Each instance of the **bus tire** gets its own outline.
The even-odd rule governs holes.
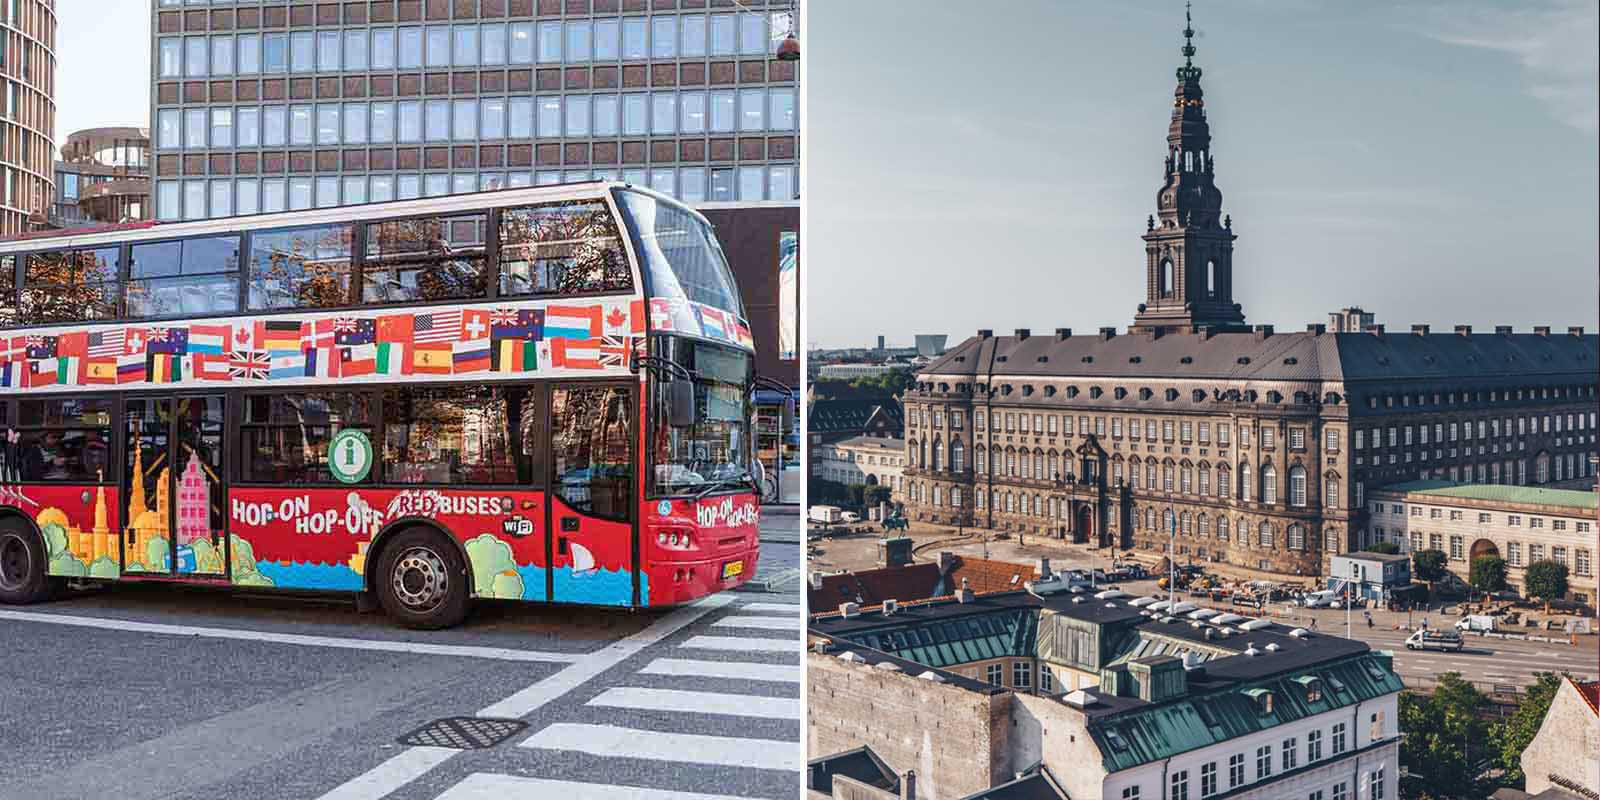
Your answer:
[[[379,564],[376,589],[380,602],[389,616],[404,627],[431,630],[455,626],[464,619],[469,609],[470,593],[469,574],[456,547],[441,534],[429,528],[412,528],[399,532],[385,547]]]
[[[26,605],[44,600],[51,595],[56,583],[48,575],[48,564],[43,543],[30,525],[16,518],[0,519],[0,604]]]

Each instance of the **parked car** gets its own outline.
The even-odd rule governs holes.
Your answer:
[[[813,505],[808,510],[808,518],[812,521],[827,524],[834,524],[843,521],[843,514],[837,506],[825,505]]]
[[[1497,629],[1498,619],[1490,615],[1467,615],[1456,621],[1454,628],[1458,631],[1462,630],[1480,632],[1493,631]]]
[[[843,511],[840,516],[843,522],[850,524],[859,522],[862,519],[858,513],[850,511]]]
[[[1425,650],[1458,651],[1462,649],[1463,643],[1460,634],[1453,630],[1442,631],[1431,629],[1423,629],[1415,632],[1405,640],[1405,646],[1412,650]]]

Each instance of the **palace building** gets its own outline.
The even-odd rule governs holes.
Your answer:
[[[1086,335],[1064,327],[1043,335],[1022,328],[1005,337],[983,329],[922,369],[903,397],[906,448],[905,499],[909,516],[925,522],[1051,535],[1094,546],[1163,554],[1175,527],[1179,560],[1219,562],[1284,575],[1320,575],[1330,554],[1359,549],[1371,540],[1365,490],[1416,479],[1519,485],[1571,482],[1594,475],[1597,337],[1581,328],[1475,331],[1468,325],[1437,333],[1424,324],[1391,333],[1381,325],[1337,333],[1318,323],[1293,333],[1245,323],[1244,309],[1234,301],[1234,228],[1223,208],[1192,39],[1183,48],[1165,154],[1165,179],[1143,236],[1147,293],[1127,331],[1105,328]]]

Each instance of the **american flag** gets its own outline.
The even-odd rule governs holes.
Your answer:
[[[448,311],[415,315],[413,323],[413,341],[417,343],[453,342],[460,336],[463,312],[459,308]]]
[[[265,380],[269,373],[271,365],[271,359],[266,351],[232,351],[229,357],[229,374],[231,378],[250,380]]]
[[[90,358],[103,357],[114,357],[123,355],[126,338],[126,329],[99,332],[89,335],[87,354]]]

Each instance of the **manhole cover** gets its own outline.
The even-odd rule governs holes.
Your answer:
[[[517,720],[470,717],[452,717],[433,721],[399,738],[397,742],[410,746],[428,746],[461,749],[482,749],[496,746],[527,727],[527,723]]]

